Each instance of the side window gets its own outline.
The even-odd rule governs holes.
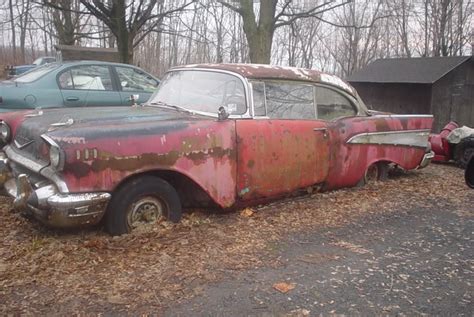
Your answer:
[[[59,85],[61,89],[74,89],[73,81],[72,80],[72,76],[70,70],[67,71],[62,73],[61,73],[58,79]]]
[[[265,97],[265,84],[262,82],[252,82],[253,93],[254,115],[257,116],[265,116],[266,114]]]
[[[267,116],[271,118],[282,119],[315,119],[314,94],[313,86],[304,84],[290,83],[266,82],[265,87],[267,110]]]
[[[136,69],[128,67],[115,67],[117,72],[122,91],[142,91],[152,93],[154,92],[158,85],[157,81],[148,75]]]
[[[61,74],[58,79],[59,83],[61,89],[90,90],[96,90],[113,91],[113,86],[108,66],[92,65],[85,65],[81,66],[74,67],[67,71]]]
[[[354,116],[358,113],[355,108],[348,99],[336,91],[325,87],[317,86],[315,88],[316,95],[317,111],[317,118],[323,120],[332,120],[338,118],[345,117]]]

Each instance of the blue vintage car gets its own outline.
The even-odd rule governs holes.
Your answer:
[[[139,68],[125,64],[94,61],[74,61],[76,62],[50,63],[36,68],[11,80],[0,82],[0,112],[35,108],[105,106],[111,106],[130,105],[130,95],[138,95],[137,103],[146,102],[158,85],[159,80]]]
[[[54,62],[56,62],[56,58],[51,56],[45,56],[37,59],[31,64],[15,66],[7,66],[7,78],[12,78],[16,76],[20,75],[32,69],[42,65]]]

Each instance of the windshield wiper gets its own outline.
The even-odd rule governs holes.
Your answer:
[[[147,105],[151,105],[165,108],[177,110],[177,111],[193,115],[196,113],[186,108],[180,106],[167,104],[167,103],[159,101],[160,102],[152,102],[144,104],[145,106]]]

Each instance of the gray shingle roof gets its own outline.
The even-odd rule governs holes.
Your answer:
[[[377,60],[347,78],[347,81],[352,82],[394,83],[417,83],[426,84],[433,83],[461,64],[472,58],[472,56],[464,56],[460,57],[441,57],[419,58],[404,58],[382,59]]]

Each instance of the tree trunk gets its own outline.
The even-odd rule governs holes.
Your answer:
[[[117,47],[119,55],[120,62],[123,63],[129,64],[133,63],[133,39],[131,39],[127,30],[122,29],[118,35],[116,37],[117,43]]]
[[[260,10],[259,14],[258,25],[257,24],[253,6],[253,0],[241,0],[241,15],[243,19],[243,29],[249,45],[249,55],[251,63],[270,64],[271,60],[271,51],[275,26],[276,0],[260,0]]]
[[[61,0],[59,3],[64,10],[57,10],[53,11],[53,23],[57,32],[59,44],[70,45],[76,45],[74,25],[71,12],[72,8],[72,0]]]
[[[126,5],[124,0],[120,0],[113,3],[115,4],[113,12],[113,28],[111,28],[115,35],[116,41],[119,57],[121,63],[132,64],[133,62],[133,42],[135,37],[133,32],[129,31],[127,27],[126,14]]]
[[[9,0],[10,21],[11,25],[12,33],[12,46],[13,58],[13,62],[15,65],[17,56],[16,53],[16,36],[14,19],[13,8],[13,1],[11,0]]]
[[[249,46],[249,55],[251,63],[264,64],[270,64],[271,60],[271,53],[273,38],[273,31],[270,32],[267,30],[260,29],[255,32],[251,34],[246,33],[247,39]]]

